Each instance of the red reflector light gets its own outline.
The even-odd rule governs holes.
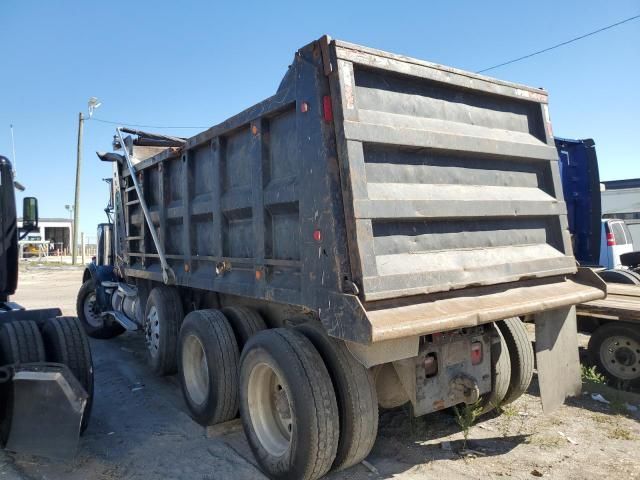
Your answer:
[[[616,244],[615,238],[613,233],[607,233],[606,237],[607,239],[607,246],[615,246]]]
[[[333,117],[331,101],[331,97],[329,96],[324,96],[323,99],[323,111],[324,121],[327,122],[331,122],[333,121]]]
[[[429,378],[437,375],[438,369],[437,357],[435,353],[431,353],[426,356],[424,361],[425,377]]]
[[[322,239],[322,234],[320,230],[315,230],[313,233],[313,237],[316,242],[320,242]]]
[[[482,347],[482,343],[480,342],[473,342],[471,346],[471,361],[472,365],[477,365],[482,362],[483,354]]]

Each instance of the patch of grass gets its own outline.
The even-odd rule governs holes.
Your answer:
[[[559,436],[541,435],[534,435],[526,439],[526,443],[532,445],[542,448],[549,449],[557,448],[563,444],[566,440]]]
[[[462,450],[465,450],[470,429],[482,412],[483,408],[481,404],[481,399],[478,399],[477,401],[471,404],[466,404],[460,408],[454,405],[454,410],[456,417],[456,421],[462,429],[464,438]]]
[[[499,407],[501,414],[502,415],[506,417],[511,419],[516,417],[517,415],[518,417],[518,409],[513,405],[511,404]]]
[[[601,374],[597,370],[595,366],[589,367],[581,364],[581,377],[583,382],[586,382],[598,384],[606,384],[606,378]]]
[[[618,440],[635,440],[636,438],[630,430],[620,425],[615,425],[608,430],[607,435],[608,438]]]
[[[595,422],[601,424],[608,424],[611,422],[611,418],[609,416],[601,414],[595,414],[591,416],[591,419]]]

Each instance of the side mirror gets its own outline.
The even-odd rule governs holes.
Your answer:
[[[38,203],[37,198],[33,197],[25,197],[23,200],[23,228],[28,231],[35,230],[38,226]]]

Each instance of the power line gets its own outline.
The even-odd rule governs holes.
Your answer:
[[[132,127],[144,128],[165,129],[205,129],[210,127],[196,126],[169,126],[149,125],[130,123],[113,121],[101,119],[94,117],[92,117],[86,120],[96,121],[102,123],[117,125]]]
[[[613,28],[636,19],[640,18],[640,14],[625,19],[616,23],[606,26],[585,34],[535,52],[526,55],[509,61],[505,62],[477,71],[477,73],[481,73],[514,63],[549,51],[572,43],[585,38]]]

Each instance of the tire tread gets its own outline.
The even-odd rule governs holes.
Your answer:
[[[509,404],[513,402],[526,392],[532,380],[534,367],[534,353],[525,328],[521,320],[517,316],[496,323],[501,332],[507,345],[510,354],[511,368],[511,374],[510,385],[502,404]]]

